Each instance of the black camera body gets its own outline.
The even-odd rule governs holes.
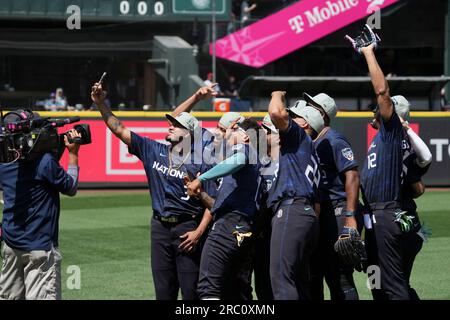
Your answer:
[[[0,119],[0,163],[10,163],[19,160],[33,160],[45,153],[53,153],[59,160],[65,149],[64,138],[68,133],[58,134],[57,128],[80,120],[80,117],[61,119],[41,118],[38,114],[28,110],[16,110],[8,113]],[[77,138],[72,141],[69,138],[69,143],[86,144],[91,143],[91,135],[89,125],[84,124],[82,125],[75,125],[74,129],[81,134],[81,138]]]

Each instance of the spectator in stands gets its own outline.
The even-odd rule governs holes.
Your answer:
[[[66,110],[67,108],[68,102],[67,104],[67,99],[64,95],[63,89],[62,88],[58,88],[56,89],[55,98],[55,102],[58,110]]]
[[[50,98],[46,102],[44,106],[45,110],[48,111],[62,111],[67,109],[67,99],[64,95],[64,93],[62,88],[57,88],[55,93],[51,93]]]
[[[252,1],[248,1],[244,0],[241,5],[241,27],[245,27],[248,23],[251,17],[251,12],[252,12],[257,8],[257,4]]]
[[[226,96],[230,96],[237,97],[238,95],[238,84],[236,81],[236,80],[235,76],[231,75],[230,75],[228,79],[228,83],[225,89],[225,94]]]
[[[207,75],[206,80],[204,80],[204,84],[207,86],[211,86],[213,83],[213,73],[211,72],[210,71]],[[220,88],[219,84],[217,84],[214,88],[214,89],[218,94],[219,95],[223,95],[223,93]]]
[[[56,106],[55,97],[56,96],[54,92],[53,91],[50,95],[50,98],[45,101],[44,107],[46,111],[56,111],[55,104]]]

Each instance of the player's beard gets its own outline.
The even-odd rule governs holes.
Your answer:
[[[177,144],[183,141],[183,137],[181,136],[177,136],[179,137],[175,136],[174,138],[174,135],[173,137],[170,133],[166,135],[165,140],[170,143],[173,144]]]

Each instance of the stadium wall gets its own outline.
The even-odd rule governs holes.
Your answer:
[[[80,154],[80,187],[143,187],[147,185],[142,163],[136,158],[128,154],[127,147],[116,138],[105,126],[98,112],[60,112],[56,113],[42,112],[41,116],[60,117],[79,116],[83,119],[81,123],[90,123],[93,143],[82,147]],[[441,187],[450,186],[450,112],[412,112],[410,122],[413,129],[419,134],[429,147],[433,155],[433,162],[429,171],[424,180],[428,186]],[[340,112],[334,122],[333,127],[344,134],[349,140],[353,147],[356,159],[363,165],[367,149],[375,132],[369,125],[372,116],[371,112]],[[142,135],[163,141],[168,127],[164,112],[116,112],[116,114],[128,128]],[[217,112],[194,112],[195,116],[202,122],[202,126],[206,128],[214,128],[218,120],[222,114]],[[244,116],[250,116],[260,120],[266,114],[262,112],[243,113]],[[67,164],[67,154],[65,153],[62,160],[63,164]],[[68,125],[63,130],[68,130]]]

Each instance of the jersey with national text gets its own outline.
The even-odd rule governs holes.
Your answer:
[[[345,184],[345,172],[358,167],[351,145],[343,135],[331,128],[321,137],[314,142],[315,148],[320,161],[321,177],[319,188],[320,197],[321,201],[330,201],[346,199]]]
[[[184,158],[174,162],[178,163],[177,165],[171,164],[169,160],[175,155],[169,153],[169,145],[164,144],[138,135],[133,132],[131,134],[131,145],[129,149],[130,154],[137,156],[143,163],[149,185],[149,190],[152,201],[152,208],[154,213],[162,216],[181,215],[193,215],[202,214],[205,208],[201,201],[195,197],[190,197],[187,193],[187,189],[183,181],[184,176],[188,175],[192,181],[195,178],[198,172],[202,173],[211,168],[202,163],[199,164],[193,163],[194,155],[188,159]],[[211,183],[205,183],[204,188],[207,193],[213,196],[215,195],[215,191]]]
[[[280,132],[280,145],[279,166],[275,181],[272,187],[269,191],[268,206],[271,207],[282,199],[295,198],[305,198],[312,202],[317,201],[317,194],[320,178],[319,161],[313,143],[311,139],[302,128],[291,119],[289,119],[289,124],[287,130]]]
[[[234,154],[239,152],[245,154],[246,162],[244,166],[234,173],[223,177],[217,192],[217,196],[213,207],[211,211],[213,215],[219,215],[234,212],[252,218],[256,213],[256,202],[257,182],[259,174],[259,165],[256,156],[256,152],[253,148],[246,144],[239,144],[232,147],[231,150]]]
[[[369,148],[361,176],[361,181],[367,200],[371,203],[379,203],[395,201],[402,202],[402,188],[408,169],[406,162],[411,153],[411,146],[397,114],[393,112],[392,118],[387,121],[380,120],[380,127]]]

